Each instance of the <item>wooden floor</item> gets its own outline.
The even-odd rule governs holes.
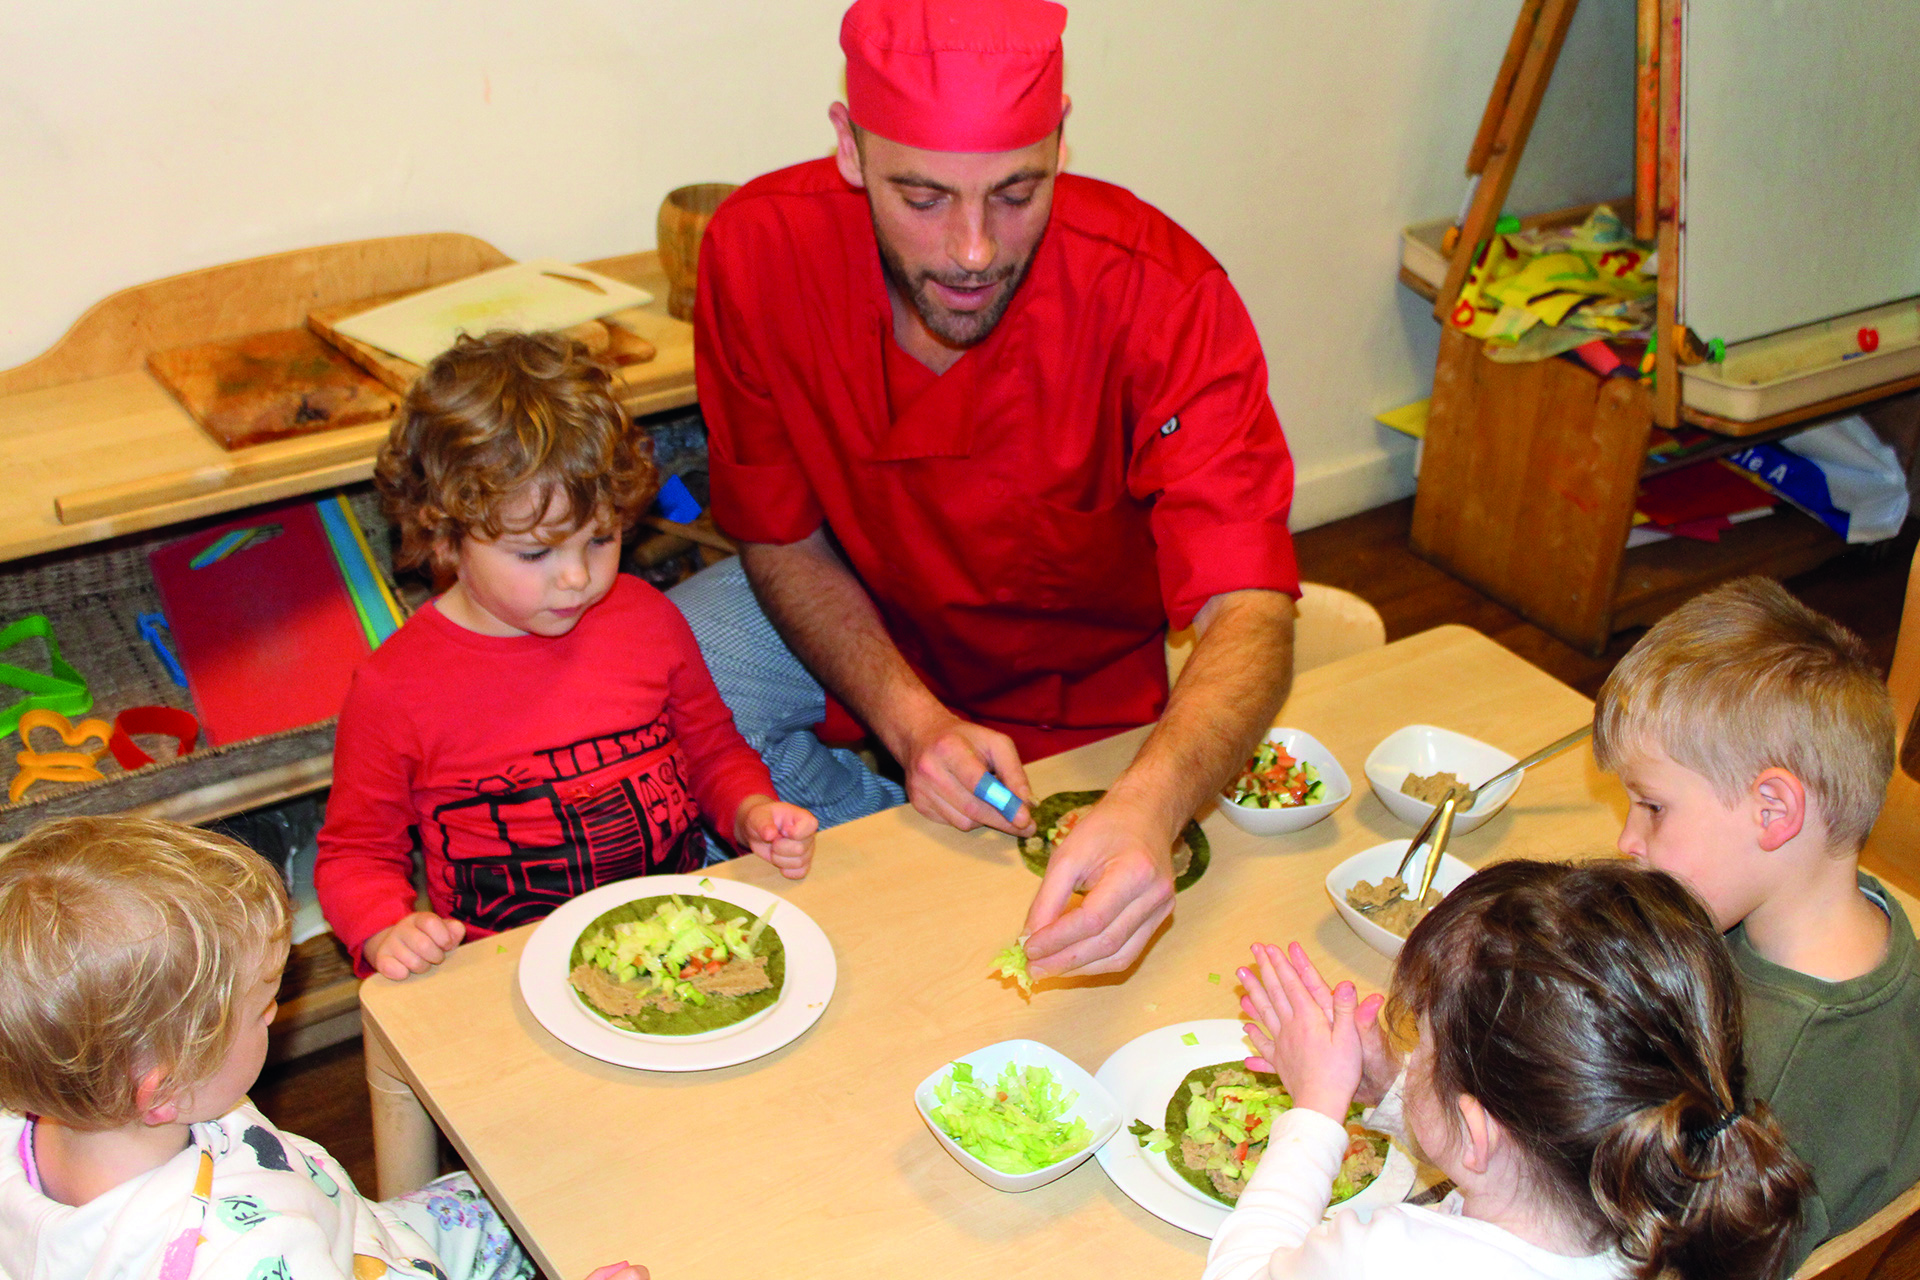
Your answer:
[[[1297,537],[1302,578],[1354,591],[1380,609],[1390,641],[1448,622],[1471,626],[1590,697],[1638,634],[1620,635],[1600,658],[1593,658],[1558,641],[1443,572],[1412,556],[1406,547],[1412,509],[1410,499],[1315,529]],[[254,1100],[280,1126],[318,1141],[340,1159],[359,1187],[370,1193],[374,1186],[369,1109],[358,1040],[267,1070],[253,1093]],[[1828,565],[1787,584],[1805,602],[1837,618],[1863,636],[1884,668],[1891,660],[1908,568],[1920,524],[1910,520],[1901,538],[1875,548],[1851,550]]]

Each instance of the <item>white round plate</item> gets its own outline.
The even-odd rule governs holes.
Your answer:
[[[1168,1102],[1188,1073],[1200,1067],[1249,1055],[1241,1022],[1224,1019],[1189,1021],[1149,1032],[1124,1045],[1107,1059],[1094,1076],[1118,1101],[1124,1126],[1142,1119],[1155,1129],[1163,1126]],[[1201,1193],[1173,1172],[1163,1153],[1148,1152],[1124,1127],[1096,1153],[1099,1164],[1118,1187],[1144,1209],[1172,1225],[1210,1240],[1231,1211]],[[1374,1208],[1403,1200],[1415,1186],[1416,1170],[1410,1157],[1396,1143],[1390,1146],[1383,1172],[1359,1194],[1329,1209],[1329,1215],[1351,1207],[1364,1220]],[[1198,1043],[1189,1046],[1182,1038],[1191,1033]]]
[[[659,1071],[695,1071],[730,1066],[771,1053],[799,1037],[821,1016],[837,985],[837,962],[825,933],[799,907],[756,885],[692,875],[655,875],[604,885],[564,904],[538,925],[522,953],[518,974],[520,990],[529,1010],[546,1030],[576,1050],[612,1064]],[[785,948],[786,970],[782,991],[774,1004],[731,1026],[681,1037],[624,1032],[589,1010],[568,982],[569,961],[578,936],[600,915],[630,901],[671,894],[708,897],[731,903],[757,916],[777,901],[779,905],[768,925],[778,932]]]

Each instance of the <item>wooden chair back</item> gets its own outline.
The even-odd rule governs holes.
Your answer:
[[[1385,645],[1385,629],[1379,611],[1354,593],[1321,584],[1303,583],[1295,628],[1294,669],[1296,674],[1350,655]],[[1192,651],[1195,637],[1191,629],[1169,635],[1167,645],[1169,683],[1174,684]]]
[[[1920,1184],[1916,1184],[1860,1225],[1821,1244],[1794,1274],[1793,1280],[1899,1280],[1920,1275]]]
[[[1869,871],[1920,895],[1920,734],[1914,723],[1920,715],[1920,551],[1917,551],[1909,577],[1902,617],[1888,683],[1893,697],[1897,731],[1900,735],[1900,766],[1895,769],[1881,813],[1860,858]]]

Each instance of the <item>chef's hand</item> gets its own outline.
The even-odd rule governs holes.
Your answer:
[[[903,767],[908,797],[914,808],[924,816],[967,832],[982,824],[1018,837],[1036,834],[1028,801],[1031,789],[1012,741],[1003,734],[965,721],[942,708],[907,735],[904,754],[898,755]],[[1023,803],[1011,822],[973,794],[974,788],[990,768]]]
[[[371,936],[363,946],[363,957],[368,965],[387,978],[399,982],[412,974],[422,973],[445,960],[463,940],[465,923],[429,912],[413,912],[390,927]]]
[[[1065,840],[1053,850],[1047,870],[1026,921],[1026,951],[1034,978],[1076,971],[1090,974],[1120,971],[1132,965],[1173,908],[1172,838],[1155,829],[1161,825],[1150,816],[1109,795],[1079,820]],[[1067,910],[1073,893],[1086,893],[1079,906]]]

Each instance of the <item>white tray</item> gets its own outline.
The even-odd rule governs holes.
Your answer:
[[[1683,368],[1682,393],[1685,406],[1732,421],[1752,421],[1920,373],[1920,299],[1910,299],[1729,346],[1723,362]],[[1861,351],[1858,336],[1863,327],[1878,330],[1879,346],[1871,353]]]

